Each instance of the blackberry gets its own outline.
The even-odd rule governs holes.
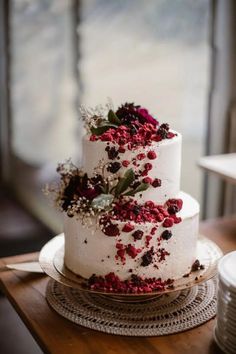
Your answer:
[[[161,236],[163,238],[161,239],[168,240],[172,237],[172,232],[168,230],[165,230],[162,234]]]
[[[151,250],[147,251],[142,257],[142,261],[141,266],[147,266],[152,263],[153,257],[153,248],[152,246]]]
[[[107,168],[107,171],[113,173],[114,173],[118,172],[121,167],[121,163],[117,162],[113,162],[109,164]]]
[[[132,233],[132,237],[133,236],[135,240],[139,240],[142,239],[144,232],[140,230],[136,230],[136,231]]]
[[[179,211],[179,209],[177,205],[173,204],[174,205],[169,206],[167,210],[170,215],[175,214]]]

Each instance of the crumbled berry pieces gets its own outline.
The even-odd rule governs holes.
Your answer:
[[[145,253],[144,254],[142,257],[141,267],[142,266],[144,266],[145,267],[152,263],[153,257],[153,246],[150,250]]]
[[[145,237],[146,241],[145,243],[146,247],[149,247],[150,242],[152,238],[152,236],[148,235]]]
[[[127,248],[126,246],[126,251],[129,256],[134,259],[138,254],[139,253],[141,252],[141,249],[137,249],[133,246],[130,244],[128,244]]]
[[[191,268],[191,271],[194,272],[205,268],[205,266],[201,264],[199,260],[197,259],[196,259]]]
[[[131,224],[131,223],[127,223],[123,226],[122,231],[124,232],[128,232],[126,233],[133,231],[134,229],[134,225]]]
[[[157,227],[153,227],[151,230],[150,234],[153,235],[154,235],[157,229]]]
[[[142,160],[147,156],[143,153],[139,153],[137,156],[138,161],[139,160]]]
[[[143,180],[143,182],[148,184],[152,184],[153,181],[152,178],[151,178],[147,176],[147,178],[146,176]]]
[[[183,204],[183,200],[181,199],[169,199],[166,203],[167,207],[176,206],[178,209],[179,212],[182,208]]]
[[[154,278],[143,278],[134,274],[131,275],[130,279],[124,281],[120,280],[118,276],[113,273],[109,273],[103,277],[101,276],[92,275],[85,284],[89,289],[99,291],[105,292],[126,293],[148,293],[154,291],[164,291],[168,287],[169,287],[173,284],[173,280],[169,279],[167,281],[163,281],[159,278],[160,279]]]

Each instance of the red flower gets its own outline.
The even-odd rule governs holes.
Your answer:
[[[138,112],[140,116],[139,121],[144,124],[145,123],[149,123],[155,126],[158,124],[158,121],[150,115],[147,109],[140,107],[142,108],[138,108],[137,111]]]
[[[78,193],[80,197],[84,197],[89,200],[92,200],[99,195],[98,191],[94,188],[90,188],[82,189],[81,186],[78,186],[76,190]]]

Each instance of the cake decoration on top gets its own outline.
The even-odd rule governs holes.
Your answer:
[[[170,139],[177,135],[175,133],[171,132],[168,124],[166,123],[160,125],[158,121],[151,115],[147,109],[133,103],[124,103],[115,112],[109,103],[104,109],[101,105],[94,109],[87,109],[82,106],[81,113],[81,118],[89,135],[91,141],[101,141],[117,143],[120,147],[118,152],[125,152],[125,144],[127,149],[131,150],[141,146],[148,146],[154,141],[158,142],[164,139]]]

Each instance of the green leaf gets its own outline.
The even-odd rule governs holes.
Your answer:
[[[119,126],[120,124],[121,126],[121,122],[120,120],[113,110],[109,110],[108,115],[108,120],[109,122]]]
[[[97,209],[105,209],[110,206],[113,201],[114,197],[113,195],[109,194],[100,194],[100,195],[93,199],[93,200],[91,204],[92,208]]]
[[[150,185],[147,183],[139,183],[141,184],[134,189],[135,190],[131,190],[123,195],[127,196],[134,196],[136,193],[144,191],[148,189]]]
[[[135,175],[132,169],[128,169],[130,170],[127,170],[123,177],[120,179],[116,187],[115,194],[115,196],[118,196],[126,190],[134,180],[135,179]]]
[[[90,129],[92,134],[96,135],[100,135],[107,131],[108,129],[113,128],[117,128],[117,125],[109,123],[106,123],[97,127],[91,127]]]

